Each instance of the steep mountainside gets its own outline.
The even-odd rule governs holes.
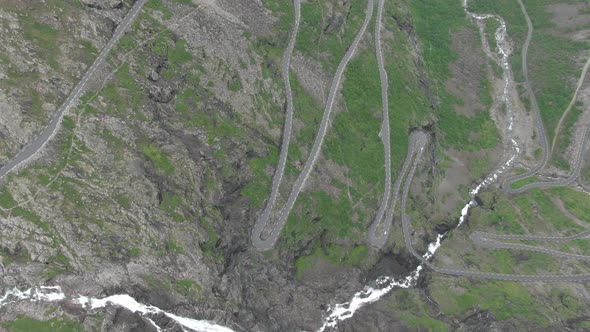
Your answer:
[[[282,66],[294,24],[296,0],[149,0],[89,81],[79,100],[69,109],[54,137],[29,161],[0,180],[0,289],[60,286],[67,299],[54,301],[0,298],[0,330],[125,331],[182,331],[182,323],[161,312],[142,315],[117,305],[91,309],[71,300],[80,295],[96,298],[124,294],[178,316],[211,321],[237,331],[309,331],[319,329],[335,307],[368,285],[379,289],[378,276],[404,278],[420,265],[407,244],[422,254],[441,233],[446,240],[431,261],[437,266],[493,273],[532,275],[589,273],[586,257],[556,257],[545,252],[479,246],[474,231],[524,235],[567,236],[588,230],[590,198],[587,194],[589,168],[576,160],[588,158],[584,138],[590,115],[590,87],[581,71],[590,53],[589,6],[585,1],[516,1],[452,0],[397,0],[384,2],[380,41],[387,75],[392,189],[399,178],[400,198],[391,214],[392,226],[384,247],[374,248],[367,231],[375,219],[386,188],[387,145],[383,143],[382,83],[376,54],[377,0],[302,1],[300,22],[291,59],[289,78],[293,100],[293,121],[288,154],[273,217],[279,214],[311,155],[333,83],[336,95],[318,157],[272,249],[263,251],[252,246],[252,230],[270,196],[281,149],[288,105]],[[7,164],[48,125],[133,6],[134,0],[13,0],[0,3],[0,164]],[[589,293],[585,283],[526,283],[441,274],[428,267],[407,290],[398,288],[331,328],[347,331],[587,329]],[[533,169],[542,160],[541,135],[528,83],[536,97],[549,142],[556,141],[545,169],[512,184],[513,188],[537,181],[564,179],[578,168],[582,176],[566,188],[533,189],[519,196],[504,189],[492,173],[502,179]],[[589,244],[585,239],[543,244],[543,248],[584,256]],[[407,152],[411,158],[415,134],[427,140],[408,177],[402,170]],[[402,230],[402,212],[407,210],[411,221],[411,239]],[[525,9],[535,29],[527,51]],[[358,34],[359,42],[345,68],[338,68]],[[463,207],[472,199],[466,223],[456,228]],[[570,101],[573,106],[558,124]],[[472,13],[494,14],[483,19]],[[342,80],[333,77],[342,69]],[[483,181],[487,185],[471,193]]]

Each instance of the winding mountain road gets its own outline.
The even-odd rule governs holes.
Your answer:
[[[334,76],[318,133],[308,159],[302,171],[298,177],[283,208],[280,211],[277,222],[274,226],[268,237],[262,239],[263,230],[269,226],[271,212],[266,220],[258,220],[252,233],[252,244],[259,250],[269,250],[274,246],[280,234],[286,223],[288,217],[313,168],[318,157],[329,125],[330,117],[340,85],[343,73],[348,63],[354,54],[370,22],[373,12],[374,0],[368,0],[365,19],[353,42],[345,54],[338,67]]]
[[[470,235],[470,237],[475,244],[482,247],[490,249],[508,249],[530,251],[538,252],[547,254],[571,259],[586,260],[590,260],[590,256],[569,253],[537,246],[507,242],[496,241],[499,240],[526,241],[566,242],[572,241],[586,238],[590,236],[590,230],[587,230],[574,235],[565,237],[539,236],[515,235],[505,235],[480,232],[475,232]]]
[[[548,142],[540,110],[538,106],[537,100],[528,76],[528,49],[532,40],[533,26],[530,18],[522,0],[518,0],[519,5],[527,23],[527,34],[521,55],[522,57],[522,72],[525,79],[525,85],[531,104],[536,116],[537,133],[539,137],[539,143],[542,150],[542,159],[537,166],[522,174],[510,177],[504,181],[502,186],[507,193],[512,194],[524,193],[527,189],[522,188],[516,189],[512,189],[512,184],[517,181],[530,177],[536,174],[541,170],[544,169],[549,159],[549,149]],[[536,186],[531,186],[532,188]]]
[[[549,159],[548,142],[540,110],[528,76],[528,49],[532,39],[533,29],[533,25],[522,0],[517,0],[525,17],[527,25],[527,34],[521,55],[522,57],[522,72],[525,79],[525,85],[531,104],[536,116],[537,133],[539,138],[539,143],[542,150],[542,159],[538,165],[525,173],[507,178],[503,183],[503,187],[506,192],[511,194],[522,193],[521,188],[516,190],[511,188],[512,184],[517,181],[530,177],[537,173],[545,167]]]
[[[583,167],[584,155],[588,148],[587,142],[590,138],[590,124],[588,124],[584,132],[584,138],[581,145],[578,149],[578,152],[576,156],[576,160],[574,162],[574,168],[571,174],[567,178],[554,181],[550,181],[536,182],[525,185],[517,189],[508,188],[504,188],[507,193],[512,194],[518,194],[523,193],[532,189],[542,188],[559,187],[567,186],[573,183],[579,176]]]
[[[425,266],[438,273],[459,276],[482,278],[523,282],[578,282],[590,280],[590,274],[564,275],[528,275],[496,273],[473,271],[454,268],[439,267],[435,265],[422,255],[417,252],[413,246],[411,234],[411,223],[409,217],[406,212],[407,200],[414,175],[418,164],[420,163],[424,148],[428,142],[428,136],[422,132],[414,132],[412,140],[415,143],[411,145],[412,156],[414,156],[412,166],[407,176],[402,194],[401,201],[402,227],[405,244],[411,254],[423,263]],[[511,244],[511,249],[532,250],[568,258],[583,259],[590,259],[588,256],[570,254],[549,249],[517,244],[513,244],[501,243],[491,244],[489,238],[496,237],[488,234],[484,244],[480,242],[484,246],[500,248],[506,248]],[[587,236],[589,232],[583,232],[573,237],[573,239],[581,238]],[[517,239],[521,235],[508,235]],[[477,235],[476,236],[483,237],[483,235]],[[544,237],[537,237],[540,239]]]
[[[382,200],[374,221],[369,228],[368,239],[370,244],[378,248],[383,247],[387,240],[390,226],[381,224],[385,213],[389,204],[395,204],[395,200],[397,200],[397,190],[394,195],[394,202],[390,203],[392,175],[391,166],[391,158],[389,114],[388,93],[388,76],[385,69],[381,45],[381,31],[383,11],[384,4],[384,0],[379,0],[378,2],[375,29],[375,34],[376,56],[380,75],[382,102],[382,118],[381,137],[384,148],[384,157],[385,179],[384,190]]]
[[[264,210],[261,215],[257,220],[251,234],[252,243],[256,248],[264,250],[266,243],[261,238],[263,232],[268,225],[269,219],[274,209],[279,193],[280,186],[286,165],[291,135],[294,108],[289,74],[291,57],[294,49],[299,28],[300,20],[300,0],[294,0],[294,5],[295,15],[294,22],[288,46],[285,52],[282,67],[282,74],[285,86],[287,101],[287,107],[283,133],[283,138],[279,160],[273,179],[271,194]]]
[[[512,189],[512,184],[517,181],[525,179],[537,174],[546,167],[552,150],[549,150],[548,143],[541,115],[528,75],[527,59],[528,49],[531,41],[533,30],[533,26],[522,0],[518,0],[519,4],[527,22],[528,30],[522,53],[522,69],[528,94],[531,100],[531,104],[535,111],[537,118],[537,130],[543,155],[541,162],[534,168],[522,174],[508,178],[504,181],[503,186],[506,193],[511,194],[519,194],[535,188],[544,188],[566,186],[571,184],[578,178],[583,166],[583,155],[587,148],[587,144],[589,137],[590,124],[588,124],[584,133],[584,138],[581,142],[574,164],[574,168],[571,174],[568,178],[555,181],[536,182],[528,184],[517,189]],[[578,93],[584,80],[585,74],[590,63],[590,58],[582,71],[577,87],[571,102],[561,118],[557,128],[557,132],[565,116],[577,98]],[[555,139],[552,147],[555,143]]]
[[[590,280],[590,274],[564,275],[528,275],[480,272],[454,268],[438,267],[416,251],[412,244],[410,220],[406,212],[407,199],[416,168],[421,158],[424,147],[427,143],[425,134],[418,134],[410,146],[406,162],[414,156],[412,166],[406,178],[401,200],[402,227],[405,244],[412,255],[418,259],[426,266],[436,272],[451,275],[513,281],[524,282],[578,282]],[[528,78],[528,72],[526,59],[529,45],[531,40],[533,27],[522,0],[518,0],[528,25],[528,32],[523,51],[523,73],[525,77],[527,89],[531,99],[531,103],[537,114],[537,129],[539,133],[541,146],[543,150],[543,158],[537,166],[524,174],[506,179],[503,184],[504,190],[509,194],[518,194],[534,188],[542,188],[568,185],[579,176],[586,147],[586,143],[590,137],[590,124],[586,128],[582,145],[579,149],[573,173],[566,179],[550,182],[538,182],[530,184],[518,189],[511,189],[511,183],[536,174],[546,166],[549,156],[548,145],[540,112]],[[553,236],[536,236],[508,234],[504,235],[478,232],[471,234],[471,239],[479,246],[492,249],[507,249],[533,251],[569,259],[590,260],[590,256],[569,253],[538,246],[498,241],[498,240],[527,241],[545,241],[560,242],[571,241],[590,237],[590,230],[586,230],[577,234],[563,237]]]
[[[55,135],[59,129],[64,116],[72,105],[76,102],[83,91],[86,85],[103,62],[110,51],[121,37],[142,8],[148,0],[137,0],[120,24],[117,27],[112,37],[102,50],[99,55],[72,91],[60,109],[54,116],[48,125],[35,140],[31,142],[8,162],[0,168],[0,180],[9,173],[16,170],[23,165],[34,158]]]
[[[412,135],[409,136],[409,144],[406,157],[400,173],[394,185],[393,196],[390,204],[385,215],[385,220],[382,224],[381,220],[374,219],[376,220],[370,225],[368,235],[370,244],[377,248],[381,248],[386,244],[392,225],[393,218],[395,214],[395,209],[404,175],[410,166],[415,147],[416,142]]]

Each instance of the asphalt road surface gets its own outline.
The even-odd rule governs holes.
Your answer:
[[[388,77],[385,69],[381,45],[381,28],[384,4],[384,0],[378,0],[377,13],[375,28],[375,36],[376,54],[380,76],[382,101],[382,116],[381,137],[384,148],[384,159],[385,177],[384,190],[382,200],[374,221],[370,226],[368,238],[370,244],[378,248],[382,247],[386,242],[389,229],[383,229],[379,227],[389,204],[390,204],[392,175],[391,168],[390,128],[389,121],[388,92]]]
[[[565,237],[537,236],[515,235],[503,235],[479,232],[472,233],[470,237],[475,244],[482,247],[490,249],[507,249],[531,251],[539,252],[547,254],[571,259],[586,260],[590,260],[590,256],[569,253],[542,247],[508,242],[501,242],[495,240],[530,241],[565,242],[586,238],[590,235],[590,230],[587,230],[571,236]]]
[[[264,239],[260,237],[256,238],[268,224],[271,218],[258,223],[253,234],[253,245],[260,250],[268,250],[272,248],[278,239],[281,231],[284,227],[297,198],[304,186],[318,158],[324,138],[328,128],[330,117],[337,94],[339,90],[342,75],[360,42],[368,26],[372,16],[373,8],[373,0],[368,0],[366,15],[360,30],[338,66],[333,80],[318,133],[308,159],[302,171],[295,182],[295,183],[285,205],[281,210],[277,221],[268,237]]]
[[[532,37],[533,29],[532,24],[522,0],[518,0],[527,23],[528,28],[527,37],[523,46],[522,59],[523,64],[522,68],[528,93],[531,99],[531,104],[535,110],[537,117],[537,130],[539,134],[541,147],[543,151],[543,158],[537,166],[526,173],[509,178],[504,181],[503,187],[506,192],[510,194],[519,194],[535,188],[544,188],[566,186],[571,184],[579,177],[583,164],[583,155],[587,148],[587,144],[589,137],[590,123],[584,133],[584,137],[578,150],[577,158],[574,163],[574,169],[568,178],[555,181],[537,182],[528,184],[517,189],[512,189],[512,184],[516,181],[524,179],[534,175],[544,169],[549,159],[550,153],[541,115],[539,110],[534,92],[532,90],[528,76],[527,61],[527,56],[528,48]],[[578,92],[580,86],[583,81],[583,77],[581,77],[574,95],[574,99]],[[587,71],[587,65],[583,68]]]
[[[416,148],[417,135],[413,133],[409,137],[409,141],[407,153],[402,169],[396,180],[393,191],[393,196],[385,217],[385,221],[375,219],[375,221],[370,225],[368,235],[369,243],[375,247],[380,248],[384,246],[387,242],[392,225],[393,217],[395,214],[395,209],[400,189],[404,176],[407,172],[411,164],[413,155]]]
[[[411,226],[409,218],[406,212],[407,199],[412,181],[417,165],[420,161],[425,143],[419,136],[408,153],[409,156],[414,155],[412,167],[407,176],[401,199],[402,229],[405,243],[410,253],[418,259],[426,266],[436,272],[451,275],[523,282],[577,282],[590,280],[590,274],[564,275],[528,275],[493,273],[482,272],[459,269],[437,267],[421,255],[413,248],[410,230]],[[589,139],[590,125],[586,128],[582,145],[579,149],[576,165],[571,176],[564,180],[552,182],[541,182],[530,184],[517,190],[510,189],[511,183],[535,174],[540,170],[544,168],[548,160],[547,142],[542,121],[534,95],[530,86],[527,73],[526,56],[532,33],[532,25],[522,1],[518,0],[527,22],[528,32],[523,51],[523,69],[526,80],[527,89],[531,97],[533,106],[537,112],[537,124],[544,156],[540,164],[532,170],[522,175],[507,179],[504,183],[505,190],[509,193],[519,193],[534,188],[538,188],[568,185],[579,176],[582,163],[583,154],[586,148],[586,143]],[[549,236],[509,235],[500,235],[480,232],[476,232],[471,235],[473,241],[480,246],[492,249],[509,249],[534,251],[570,259],[590,260],[590,256],[567,253],[539,246],[539,247],[517,243],[501,242],[496,240],[531,241],[545,241],[562,242],[580,239],[590,236],[590,229],[574,235],[563,237]]]
[[[522,174],[507,178],[503,183],[503,187],[506,192],[512,194],[521,193],[527,190],[522,188],[516,189],[512,189],[511,186],[514,182],[527,178],[536,174],[545,167],[549,159],[548,142],[543,122],[536,98],[529,79],[528,72],[528,64],[527,60],[528,56],[528,49],[532,38],[533,30],[533,26],[522,0],[518,0],[520,6],[525,18],[528,27],[526,40],[523,46],[522,55],[522,72],[524,76],[526,89],[531,102],[531,105],[536,115],[537,133],[543,157],[541,161],[537,166]]]
[[[103,49],[95,61],[89,68],[85,74],[72,91],[58,112],[37,138],[31,142],[8,162],[0,168],[0,179],[4,177],[12,171],[16,170],[35,157],[38,152],[54,137],[57,132],[65,114],[73,104],[75,104],[85,87],[87,83],[92,77],[107,55],[117,42],[148,0],[138,0],[129,11],[126,16],[116,29],[112,37]]]
[[[428,137],[425,133],[417,132],[415,139],[415,143],[412,150],[412,155],[414,155],[413,163],[406,180],[402,194],[401,201],[402,227],[404,239],[406,246],[412,255],[418,259],[427,267],[436,272],[450,275],[481,278],[525,282],[578,282],[590,280],[590,274],[564,275],[530,275],[491,273],[451,268],[444,268],[436,266],[417,252],[412,244],[411,231],[411,223],[406,211],[407,200],[413,177],[418,164],[420,163],[423,151],[425,146],[428,142]],[[517,244],[513,244],[515,249],[533,250],[563,257],[579,259],[589,259],[588,256],[569,254],[549,249],[535,247]],[[585,232],[576,235],[580,238],[589,235]],[[509,236],[515,237],[513,234]]]
[[[274,174],[270,198],[268,200],[265,208],[261,215],[257,220],[252,231],[251,237],[252,243],[256,248],[265,249],[265,241],[262,240],[263,231],[268,227],[268,223],[274,209],[279,193],[280,186],[286,165],[291,135],[293,115],[293,105],[292,92],[289,75],[290,69],[290,61],[295,44],[300,22],[300,0],[294,0],[295,18],[288,46],[285,52],[282,67],[282,74],[285,85],[287,104],[286,114],[283,133],[283,137],[279,162]]]

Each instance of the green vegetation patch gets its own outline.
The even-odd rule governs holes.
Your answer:
[[[252,169],[253,175],[252,180],[242,189],[242,195],[246,197],[250,200],[250,204],[254,207],[261,207],[270,194],[271,182],[271,178],[264,172],[268,164],[278,164],[279,153],[277,149],[271,148],[267,156],[248,160],[248,166]]]
[[[48,280],[50,280],[62,274],[74,271],[73,270],[73,267],[67,257],[61,253],[56,255],[49,258],[49,266],[44,273],[44,277]]]
[[[162,201],[160,204],[160,209],[166,212],[171,216],[173,220],[179,222],[185,220],[181,210],[182,204],[182,198],[181,196],[170,194],[172,193],[165,192],[162,196]]]
[[[237,92],[241,90],[242,88],[242,84],[240,78],[236,76],[235,76],[229,81],[228,86],[228,88],[230,91]]]
[[[300,280],[302,277],[304,272],[314,267],[318,260],[324,260],[339,266],[356,266],[360,267],[365,265],[365,260],[368,255],[368,250],[364,245],[358,246],[346,247],[338,245],[332,244],[322,248],[318,248],[310,255],[297,258],[295,265],[296,265],[296,278]]]
[[[293,3],[288,0],[262,0],[262,4],[268,9],[272,11],[274,16],[279,18],[278,24],[274,27],[276,33],[280,34],[281,39],[285,40],[285,34],[291,30],[294,14],[294,10]]]
[[[490,311],[500,321],[512,318],[517,319],[521,321],[525,320],[542,324],[547,324],[547,319],[540,314],[543,310],[539,307],[540,305],[529,293],[527,289],[518,283],[486,280],[486,282],[482,283],[475,281],[456,281],[462,292],[458,294],[450,288],[444,282],[432,284],[433,291],[432,294],[434,299],[439,303],[440,309],[444,314],[460,315],[476,307]]]
[[[60,53],[58,39],[59,35],[57,30],[46,24],[34,20],[25,16],[21,16],[24,30],[24,35],[26,39],[34,41],[35,44],[40,52],[47,56],[48,65],[55,69],[59,68],[59,62],[56,60]]]
[[[7,187],[4,187],[0,193],[0,207],[8,209],[13,207],[17,204],[12,195]]]
[[[1,262],[3,266],[7,266],[13,262],[14,262],[14,259],[10,253],[6,248],[0,248],[0,258],[1,258],[0,262]]]
[[[297,161],[303,163],[307,159],[308,155],[303,153],[303,151],[310,151],[316,137],[320,122],[323,114],[324,108],[316,102],[314,98],[304,90],[294,74],[290,74],[290,80],[293,92],[294,116],[306,125],[299,131],[292,141],[289,148],[289,161],[286,171],[286,175],[295,176],[299,174],[299,170],[291,166],[292,163]],[[328,134],[334,129],[330,128]],[[269,94],[268,99],[272,98]]]
[[[408,312],[406,312],[399,316],[403,322],[405,322],[409,327],[414,328],[419,330],[417,331],[422,331],[424,328],[428,331],[438,332],[449,331],[445,323],[439,320],[425,316],[417,316]]]
[[[29,210],[19,207],[12,209],[12,215],[15,216],[21,217],[29,221],[30,221],[37,226],[47,234],[50,232],[50,224],[47,222],[41,219],[42,218],[35,213]]]
[[[325,0],[319,0],[311,2],[303,2],[301,5],[301,22],[295,48],[304,54],[316,59],[331,71],[335,70],[340,60],[349,48],[361,27],[365,17],[367,1],[356,1],[344,3],[336,3]],[[335,19],[336,16],[340,16],[340,19]],[[333,15],[328,16],[329,12]]]
[[[492,89],[491,83],[487,75],[484,75],[480,83],[479,99],[488,109],[492,106],[493,102]],[[485,73],[487,72],[484,68],[483,72]]]
[[[524,178],[516,181],[511,184],[511,188],[514,189],[519,189],[527,185],[532,183],[539,182],[540,180],[540,178],[536,176],[529,176],[531,177]]]
[[[475,209],[473,213],[473,219],[482,224],[492,228],[499,233],[516,234],[523,234],[524,231],[517,221],[519,221],[519,217],[512,205],[507,197],[503,196],[498,199],[497,203],[494,207],[494,211]]]
[[[184,64],[192,60],[192,54],[186,50],[186,40],[180,39],[175,43],[174,47],[168,47],[166,44],[167,54],[167,61],[166,65],[162,74],[164,78],[171,79],[178,77],[182,69]]]
[[[175,169],[173,165],[170,161],[168,157],[156,146],[152,144],[146,144],[141,146],[141,150],[146,157],[151,161],[155,168],[157,170],[161,171],[167,175],[174,175]]]
[[[384,166],[376,167],[376,165],[384,165],[383,143],[379,135],[381,127],[381,92],[379,74],[375,55],[368,53],[362,53],[350,62],[346,74],[346,79],[343,84],[343,91],[347,111],[335,115],[331,130],[326,136],[323,152],[326,157],[344,165],[351,171],[347,172],[355,185],[354,192],[359,196],[364,196],[371,192],[371,187],[384,182]],[[383,189],[374,191],[373,198],[380,193]]]
[[[169,253],[174,254],[182,254],[185,252],[184,248],[178,245],[172,240],[168,240],[166,243],[166,248]]]
[[[129,52],[130,51],[137,47],[137,42],[131,37],[126,34],[122,36],[119,40],[117,44],[117,50],[123,53]]]
[[[141,253],[141,252],[140,248],[136,247],[132,248],[131,249],[129,252],[129,256],[132,257],[139,257]]]
[[[535,189],[530,191],[529,196],[530,194],[529,204],[535,204],[535,206],[538,210],[539,216],[543,219],[546,224],[551,225],[560,231],[568,230],[577,231],[582,231],[581,227],[574,222],[562,213],[553,202],[550,195],[540,189]]]
[[[584,193],[580,192],[568,187],[561,187],[559,188],[553,188],[550,192],[557,194],[560,200],[564,203],[564,207],[569,211],[580,219],[585,221],[590,222],[590,196]]]
[[[475,29],[467,20],[460,1],[448,0],[434,2],[421,0],[414,0],[410,2],[417,34],[424,50],[423,55],[428,72],[440,101],[437,117],[438,121],[437,126],[443,134],[443,144],[463,150],[474,151],[495,147],[499,141],[499,136],[496,126],[487,112],[481,112],[470,118],[455,111],[454,106],[463,102],[448,92],[444,84],[450,75],[449,65],[457,59],[457,55],[451,51],[451,33],[465,27]],[[489,88],[484,81],[482,95],[488,95],[485,89]],[[483,103],[490,101],[484,98]]]
[[[529,74],[550,142],[552,141],[555,131],[556,124],[573,96],[575,87],[571,84],[563,84],[579,76],[579,69],[574,59],[582,52],[590,48],[590,43],[586,41],[576,41],[558,33],[559,29],[553,22],[549,7],[556,1],[550,0],[539,0],[524,3],[533,24],[533,34],[528,54]],[[495,13],[503,17],[507,23],[508,34],[515,40],[515,54],[511,59],[515,75],[518,80],[523,81],[521,59],[522,46],[527,32],[527,27],[525,19],[518,2],[507,0],[488,1],[484,0],[470,0],[470,10],[480,13]],[[586,28],[580,25],[579,29]]]
[[[194,3],[194,0],[168,0],[175,3],[178,3],[188,5],[195,7],[198,7],[198,5]]]
[[[215,256],[215,249],[216,249],[220,239],[219,235],[213,226],[211,221],[205,218],[201,223],[206,230],[208,236],[208,240],[202,243],[201,247],[204,252],[206,256]]]
[[[359,216],[355,218],[352,212],[352,207],[346,194],[342,193],[338,198],[334,199],[321,190],[320,192],[314,192],[308,195],[300,195],[298,201],[295,211],[299,208],[303,211],[300,213],[291,213],[283,230],[281,238],[281,247],[288,248],[297,248],[301,246],[304,241],[312,236],[323,232],[327,235],[327,239],[339,239],[346,238],[351,243],[359,241],[365,230],[361,221],[366,217],[359,212]]]
[[[193,280],[189,279],[178,279],[173,284],[174,289],[179,293],[188,298],[194,298],[200,296],[202,290],[202,286]]]
[[[98,50],[94,47],[93,43],[89,40],[83,40],[80,42],[83,49],[84,59],[86,63],[92,63],[95,59],[98,54],[99,54]]]
[[[50,320],[44,321],[25,316],[22,316],[12,321],[5,323],[4,326],[9,332],[29,332],[33,331],[38,332],[81,332],[85,331],[83,327],[80,323],[64,318],[54,318]]]
[[[150,0],[146,3],[145,7],[151,9],[155,11],[159,11],[162,15],[162,18],[166,20],[167,20],[173,17],[172,13],[169,8],[165,6],[162,2],[162,0]]]

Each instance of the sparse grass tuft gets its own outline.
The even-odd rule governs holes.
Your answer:
[[[156,146],[152,144],[146,144],[141,147],[141,150],[146,157],[151,161],[155,169],[161,171],[167,175],[173,175],[175,171],[174,165],[170,161],[166,155]]]

